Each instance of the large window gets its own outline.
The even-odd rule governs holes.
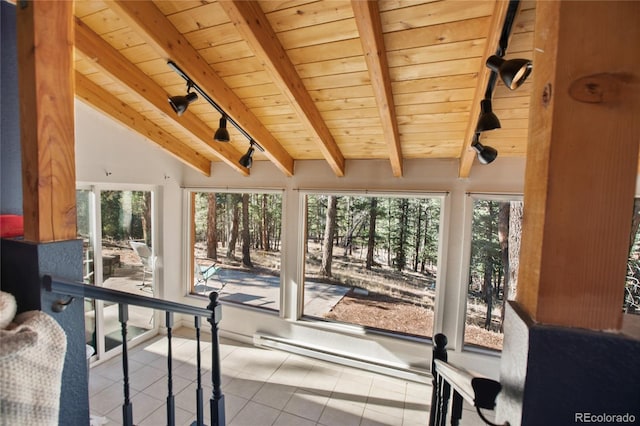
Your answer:
[[[222,301],[242,304],[276,311],[280,310],[280,258],[282,226],[282,197],[280,192],[275,193],[190,192],[192,210],[191,219],[191,294],[207,295],[212,291],[218,291]]]
[[[465,344],[473,345],[496,350],[502,350],[505,300],[513,300],[516,292],[523,203],[518,200],[473,198],[473,215],[471,231],[471,246],[464,340]]]
[[[304,316],[351,324],[384,331],[423,337],[430,337],[433,330],[434,306],[440,236],[441,197],[407,197],[310,194],[306,196],[306,226],[304,304]]]

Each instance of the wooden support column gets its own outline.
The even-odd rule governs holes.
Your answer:
[[[25,240],[35,242],[63,241],[76,238],[75,162],[73,44],[73,1],[17,1],[17,45],[20,103],[20,123],[22,154],[24,233]]]
[[[536,323],[597,330],[619,330],[621,326],[623,289],[637,171],[638,148],[640,140],[640,51],[636,46],[640,38],[640,2],[626,1],[545,1],[537,3],[533,66],[533,90],[530,115],[530,130],[525,179],[523,227],[519,277],[516,301]]]

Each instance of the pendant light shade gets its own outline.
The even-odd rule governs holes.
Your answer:
[[[228,131],[226,127],[227,121],[226,117],[223,115],[220,119],[219,123],[219,127],[216,131],[214,136],[214,140],[218,142],[229,142],[230,140],[230,136]]]
[[[183,96],[173,96],[168,99],[170,105],[179,117],[183,114],[187,109],[189,105],[198,99],[198,95],[194,92],[190,92]]]
[[[502,127],[499,120],[495,113],[492,110],[492,103],[490,99],[485,99],[481,101],[481,111],[480,116],[477,123],[476,132],[482,132],[497,129]]]
[[[518,88],[526,79],[530,74],[532,70],[532,61],[525,59],[517,59],[505,60],[495,54],[494,56],[489,57],[486,64],[489,68],[499,74],[505,85],[511,90]]]

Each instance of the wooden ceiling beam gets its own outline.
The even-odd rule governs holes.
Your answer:
[[[152,141],[170,153],[179,160],[198,171],[206,176],[210,176],[211,161],[206,158],[170,134],[101,87],[82,74],[76,71],[75,78],[76,86],[75,90],[77,98],[100,110],[125,126]]]
[[[221,159],[228,165],[245,176],[249,174],[248,169],[239,165],[238,161],[242,154],[230,145],[213,142],[213,130],[193,114],[187,111],[179,118],[168,103],[168,94],[148,76],[130,62],[108,43],[95,33],[80,20],[76,18],[75,23],[75,47],[83,54],[87,56],[92,63],[113,78],[131,89],[177,124],[183,127],[206,145],[211,153]]]
[[[219,2],[235,26],[256,56],[262,63],[274,82],[287,96],[301,121],[312,133],[316,135],[320,150],[334,172],[338,176],[345,176],[345,159],[316,105],[306,89],[304,84],[257,1],[235,0]]]
[[[469,121],[462,146],[462,150],[460,154],[459,169],[459,178],[468,178],[471,170],[476,153],[471,146],[480,112],[480,103],[484,98],[485,93],[490,74],[490,70],[486,66],[486,61],[490,56],[495,54],[499,43],[503,25],[510,1],[496,0],[488,35],[487,36],[485,52],[481,63],[481,67],[478,72],[476,88],[469,115]]]
[[[384,137],[388,147],[393,176],[401,177],[403,173],[402,152],[389,71],[389,67],[387,59],[378,5],[377,1],[370,1],[352,0],[352,6],[371,80],[383,129]]]
[[[293,176],[294,160],[276,139],[269,132],[260,121],[224,81],[219,77],[179,31],[172,24],[157,7],[152,1],[113,1],[106,4],[157,52],[167,60],[172,59],[199,86],[207,89],[207,94],[265,150],[265,154],[286,176]],[[210,133],[209,139],[213,139]]]

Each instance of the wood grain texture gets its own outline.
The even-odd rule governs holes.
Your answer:
[[[25,241],[40,242],[62,241],[76,238],[75,160],[73,46],[73,4],[69,2],[29,2],[23,7],[17,7],[17,47],[19,78],[22,158],[23,172],[23,192],[24,236]]]
[[[358,0],[352,0],[352,6],[362,45],[365,58],[377,104],[385,141],[387,145],[392,172],[395,177],[401,177],[403,173],[403,158],[399,132],[388,64],[378,6],[377,2],[365,2]]]
[[[94,65],[141,96],[145,100],[164,113],[168,117],[172,118],[177,124],[183,126],[192,134],[199,139],[209,153],[221,159],[232,168],[244,175],[248,175],[248,171],[237,163],[242,154],[236,149],[227,144],[217,144],[212,141],[213,130],[200,120],[189,110],[179,118],[174,112],[167,100],[168,96],[167,92],[137,67],[128,61],[117,51],[96,34],[81,21],[75,20],[75,45],[80,52],[93,60]]]
[[[537,5],[533,92],[530,119],[530,142],[527,154],[521,257],[517,301],[535,320],[541,323],[593,329],[620,329],[630,222],[635,189],[640,128],[640,52],[627,50],[626,40],[640,40],[640,28],[636,24],[640,16],[640,3],[634,2],[542,2]],[[587,96],[577,95],[576,90]]]
[[[305,126],[314,134],[318,141],[320,150],[333,171],[338,176],[344,176],[345,170],[344,157],[302,81],[300,76],[288,57],[269,22],[256,1],[225,1],[221,2],[222,7],[236,28],[247,42],[273,81],[289,99],[296,113]]]
[[[255,160],[270,160],[287,175],[292,174],[294,159],[327,159],[325,140],[345,158],[386,158],[398,165],[390,152],[406,158],[463,158],[470,170],[475,153],[467,150],[472,138],[465,135],[458,140],[457,153],[446,133],[458,131],[465,120],[472,135],[478,115],[479,101],[486,88],[486,80],[479,78],[487,69],[483,62],[487,52],[494,53],[502,20],[497,14],[508,0],[382,0],[375,2],[356,2],[357,6],[378,7],[376,13],[369,13],[370,19],[381,24],[374,37],[370,35],[373,25],[359,25],[351,0],[261,0],[237,5],[254,9],[249,18],[232,21],[224,10],[228,2],[187,0],[105,2],[100,0],[78,0],[75,4],[75,16],[128,64],[121,68],[143,74],[166,94],[184,94],[185,82],[167,67],[166,62],[170,57],[268,151],[264,154],[256,152]],[[75,69],[209,160],[220,161],[220,157],[208,143],[220,116],[202,99],[189,106],[189,116],[171,120],[165,101],[150,103],[144,86],[131,87],[123,83],[131,72],[121,72],[121,82],[107,70],[80,55]],[[498,82],[493,98],[493,109],[504,123],[502,130],[483,136],[483,141],[499,149],[501,156],[524,156],[526,152],[529,102],[532,84],[526,84],[513,93]],[[532,57],[536,1],[521,1],[506,57]],[[366,60],[378,55],[387,65],[380,63],[380,76],[387,73],[392,95],[381,85]],[[393,114],[398,125],[397,141],[401,149],[394,152],[384,140]],[[232,140],[225,149],[232,148],[237,158],[246,150],[247,141],[231,127]],[[376,112],[381,95],[394,104],[382,114]],[[367,39],[378,45],[365,56],[362,41]],[[362,143],[375,134],[380,139],[369,145]],[[425,135],[422,150],[415,138],[421,133]],[[270,43],[255,42],[256,35]]]
[[[262,124],[241,101],[228,86],[204,61],[187,39],[179,32],[175,28],[152,2],[136,2],[121,1],[109,3],[109,7],[117,11],[122,18],[126,20],[129,25],[145,36],[145,41],[149,44],[166,59],[173,59],[199,86],[208,90],[208,95],[232,118],[264,148],[269,159],[284,173],[288,176],[293,175],[293,159],[272,135],[268,133]]]

